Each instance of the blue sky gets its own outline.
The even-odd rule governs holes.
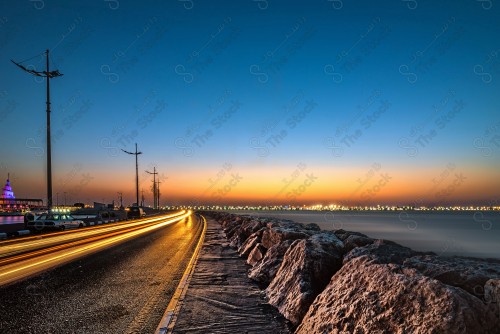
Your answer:
[[[134,198],[134,160],[119,149],[132,150],[136,141],[141,151],[141,186],[148,201],[150,177],[143,172],[157,165],[162,177],[162,203],[202,202],[254,203],[406,203],[420,201],[428,203],[497,203],[500,180],[500,99],[498,95],[500,78],[499,7],[494,1],[391,1],[380,4],[367,1],[142,1],[71,1],[2,1],[0,14],[0,130],[6,139],[0,150],[0,173],[11,172],[17,197],[45,197],[44,123],[45,119],[45,85],[13,65],[9,60],[23,61],[50,49],[52,66],[65,75],[51,81],[54,178],[54,192],[67,192],[73,201],[113,200],[121,190],[127,202]],[[43,70],[43,57],[37,57],[22,64]],[[381,188],[378,179],[384,172],[392,178]],[[307,187],[301,185],[313,173],[317,179]],[[462,173],[467,177],[455,182],[454,175]],[[294,179],[298,165],[307,166]],[[237,184],[230,186],[233,174],[238,174]],[[367,180],[373,165],[381,166]]]

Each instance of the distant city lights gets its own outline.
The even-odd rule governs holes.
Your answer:
[[[268,206],[258,205],[253,206],[249,205],[189,205],[167,206],[163,208],[169,210],[189,209],[196,210],[219,211],[233,210],[256,211],[500,211],[500,206],[426,206],[393,206],[387,205],[365,206],[348,206],[333,204],[327,205],[317,204],[315,205],[304,205],[300,206],[292,205],[272,205]]]

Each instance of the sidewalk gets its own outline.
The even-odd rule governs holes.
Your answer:
[[[236,251],[229,246],[219,223],[211,219],[207,219],[207,229],[204,243],[193,275],[172,333],[274,333],[289,333],[283,317],[264,300],[264,294],[253,281],[247,278],[247,271],[249,267]]]

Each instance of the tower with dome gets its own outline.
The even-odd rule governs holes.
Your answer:
[[[2,189],[0,197],[0,212],[17,212],[32,209],[39,209],[43,207],[43,199],[21,198],[16,198],[12,189],[10,182],[10,175],[8,173],[7,178],[5,185]]]
[[[10,184],[10,174],[8,174],[8,175],[5,186],[3,187],[2,192],[2,199],[15,199],[14,193]]]

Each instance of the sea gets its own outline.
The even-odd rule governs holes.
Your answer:
[[[240,210],[228,212],[259,217],[269,217],[290,220],[301,223],[316,223],[324,230],[332,230],[341,229],[360,232],[370,237],[391,240],[418,251],[431,251],[439,255],[448,256],[456,255],[485,258],[495,258],[500,259],[500,211],[434,211],[430,212],[420,211],[390,211],[386,212],[366,211],[261,211]],[[0,216],[0,224],[23,223],[23,216]]]
[[[3,224],[8,224],[23,223],[24,221],[24,217],[22,216],[0,216],[0,225]]]
[[[430,212],[422,211],[295,211],[245,211],[228,211],[232,213],[262,217],[270,217],[295,221],[301,223],[316,223],[324,230],[332,230],[341,229],[360,232],[374,238],[391,240],[418,251],[431,251],[439,255],[448,256],[458,255],[463,256],[500,259],[500,211],[434,211]]]

